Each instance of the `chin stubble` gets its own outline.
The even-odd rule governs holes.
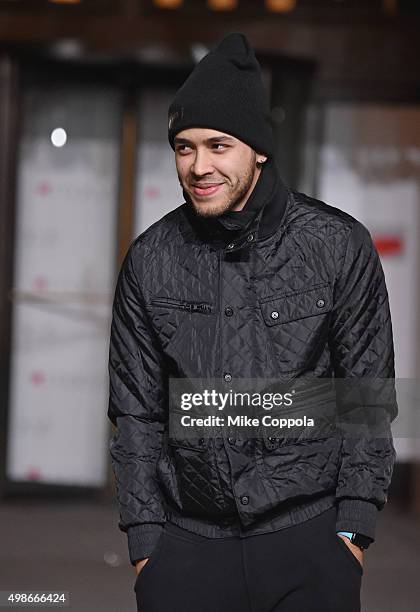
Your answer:
[[[197,207],[190,194],[191,205],[198,216],[205,217],[217,217],[234,209],[239,202],[246,196],[252,184],[254,173],[254,167],[256,159],[256,155],[254,155],[253,159],[252,159],[244,177],[239,183],[239,191],[233,194],[231,198],[228,197],[226,201],[209,209],[209,205],[205,205],[205,208]]]

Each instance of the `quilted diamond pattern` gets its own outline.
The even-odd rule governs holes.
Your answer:
[[[119,275],[114,298],[109,357],[110,393],[108,415],[117,429],[110,445],[120,510],[120,528],[132,534],[133,556],[146,552],[140,543],[157,537],[171,507],[192,520],[198,516],[215,521],[237,518],[244,528],[282,508],[284,504],[333,493],[342,507],[340,528],[349,529],[357,525],[373,538],[374,512],[384,506],[396,456],[392,440],[310,439],[273,444],[261,439],[238,440],[232,446],[222,439],[207,440],[203,446],[167,444],[167,385],[169,377],[214,378],[229,372],[235,378],[354,377],[394,377],[394,350],[388,298],[382,267],[368,230],[350,215],[289,188],[285,220],[269,238],[247,242],[231,252],[219,243],[200,239],[183,204],[160,220],[132,242]],[[187,307],[201,302],[211,307],[206,311]],[[243,495],[249,496],[249,503],[240,504]]]

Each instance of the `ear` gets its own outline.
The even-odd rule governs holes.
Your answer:
[[[262,164],[266,162],[267,161],[267,157],[266,155],[257,153],[257,163]]]
[[[257,159],[256,164],[257,168],[261,169],[263,165],[267,160],[267,156],[266,156],[263,154],[257,154]]]

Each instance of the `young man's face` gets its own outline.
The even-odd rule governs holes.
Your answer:
[[[231,135],[216,130],[204,128],[191,128],[180,131],[174,139],[176,168],[180,184],[189,195],[196,213],[204,217],[215,217],[231,210],[241,210],[249,197],[262,170],[257,167],[257,159],[261,158],[251,147]]]

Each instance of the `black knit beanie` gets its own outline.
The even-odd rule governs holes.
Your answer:
[[[185,129],[195,127],[209,128],[230,134],[249,145],[257,152],[272,156],[274,152],[273,134],[269,119],[269,106],[261,75],[261,69],[254,52],[245,36],[240,33],[232,33],[223,39],[217,47],[206,55],[197,65],[177,93],[168,111],[168,136],[171,147],[175,150],[174,141],[175,135]]]

